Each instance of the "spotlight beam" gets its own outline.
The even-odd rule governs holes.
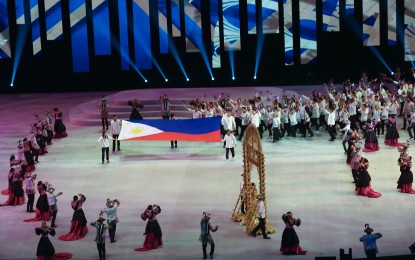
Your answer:
[[[255,65],[254,75],[254,79],[256,79],[257,74],[260,61],[262,54],[263,47],[264,43],[264,37],[263,33],[258,33],[260,34],[257,34],[256,58]]]
[[[144,81],[146,84],[148,81],[146,78],[138,68],[132,61],[130,58],[129,54],[123,49],[120,46],[117,40],[114,40],[115,39],[113,35],[111,33],[111,38],[113,38],[113,39],[111,42],[113,47],[119,52],[123,59],[127,60],[130,65],[138,74]]]
[[[393,72],[392,70],[385,60],[379,52],[374,46],[367,46],[369,49],[374,55],[386,68],[389,72],[389,73]],[[357,22],[353,19],[348,19],[348,22],[350,26],[351,26],[353,30],[352,30],[359,38],[362,42],[364,40],[363,37],[363,33],[361,33],[361,29]]]
[[[235,73],[234,62],[235,64],[234,57],[234,51],[231,47],[228,52],[229,54],[230,68],[231,66],[232,79],[236,78],[235,77]]]
[[[22,29],[17,32],[16,42],[14,58],[13,63],[12,75],[11,82],[10,86],[13,87],[18,68],[20,64],[21,59],[23,52],[25,42],[27,38],[29,29],[28,26],[22,26]]]

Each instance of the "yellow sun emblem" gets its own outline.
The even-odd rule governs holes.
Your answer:
[[[137,127],[132,129],[131,128],[130,133],[134,135],[138,135],[144,132],[144,129],[141,127]]]

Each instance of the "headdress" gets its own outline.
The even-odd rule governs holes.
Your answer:
[[[100,216],[96,221],[97,222],[102,222],[106,220],[105,218],[104,220],[104,218]]]
[[[106,205],[108,208],[112,208],[114,205],[114,201],[112,201],[108,198],[107,197]]]
[[[371,228],[370,228],[369,224],[365,224],[365,228],[364,232],[368,234],[372,233],[374,230]]]

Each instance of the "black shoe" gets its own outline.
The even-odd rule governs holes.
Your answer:
[[[314,135],[315,134],[310,134],[309,137],[313,137]]]
[[[176,144],[175,148],[178,148]]]
[[[117,151],[121,151],[120,147],[119,149],[118,147]]]
[[[104,161],[102,161],[102,164],[104,164]]]
[[[116,241],[117,240],[114,240],[110,241],[110,243],[115,243]]]
[[[271,238],[267,236],[262,239],[271,239]]]
[[[211,253],[210,258],[211,259],[213,259],[213,255]]]
[[[175,148],[173,147],[175,146],[171,146],[171,149]]]
[[[251,232],[251,235],[254,237],[258,236],[256,234],[256,233]]]
[[[37,211],[31,210],[27,211],[31,213],[33,213]]]
[[[207,259],[207,255],[204,255],[203,259]]]
[[[52,228],[56,228],[58,227],[54,224],[52,224],[51,226]]]
[[[112,152],[115,152],[115,150],[112,150]]]

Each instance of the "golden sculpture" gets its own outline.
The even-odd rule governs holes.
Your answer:
[[[243,157],[244,161],[243,178],[244,182],[243,189],[239,195],[231,218],[236,222],[241,222],[241,225],[246,225],[246,231],[249,235],[259,222],[258,218],[256,216],[257,207],[256,209],[257,200],[256,195],[258,195],[255,189],[251,185],[251,173],[254,166],[256,166],[259,177],[259,194],[263,196],[266,212],[267,212],[267,204],[265,188],[265,173],[264,156],[260,136],[256,127],[252,123],[246,128],[243,144]],[[271,226],[266,224],[266,230],[268,234],[275,233],[276,229]],[[242,202],[244,203],[245,211],[244,215],[241,211]],[[267,223],[267,217],[264,222]]]

